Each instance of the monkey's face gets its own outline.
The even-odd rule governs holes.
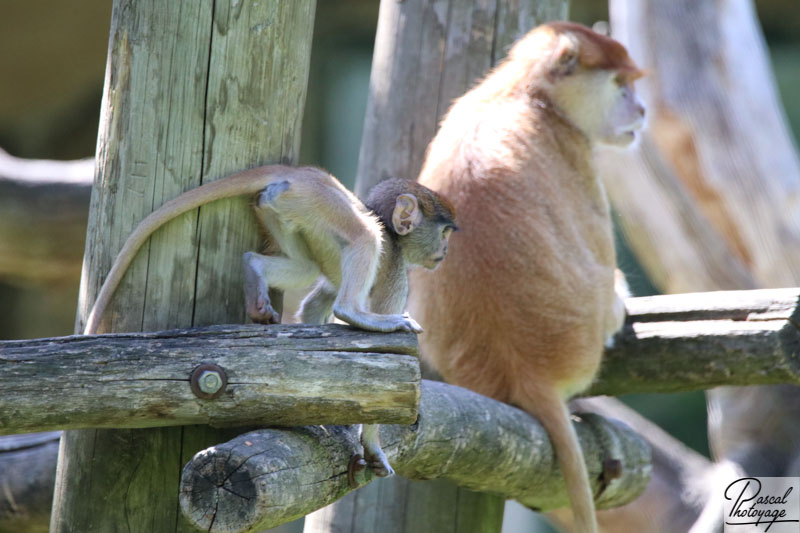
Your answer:
[[[612,70],[580,70],[558,81],[553,92],[553,101],[582,132],[593,142],[624,147],[634,142],[636,131],[642,127],[645,111],[644,107],[637,98],[632,83],[625,83],[617,72]]]
[[[451,222],[442,222],[426,221],[407,235],[400,237],[405,259],[409,264],[418,265],[430,270],[435,270],[446,257],[449,244],[449,239],[456,227]]]

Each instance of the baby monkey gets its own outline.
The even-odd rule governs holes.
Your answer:
[[[446,199],[416,182],[396,179],[383,181],[372,189],[365,204],[327,172],[311,167],[298,168],[273,165],[246,170],[190,190],[167,202],[145,218],[126,240],[99,292],[86,324],[84,334],[97,334],[100,322],[115,290],[140,247],[156,229],[181,214],[218,199],[258,193],[254,208],[261,230],[269,236],[270,250],[282,255],[264,255],[250,251],[244,254],[246,312],[253,321],[266,324],[279,322],[279,317],[270,304],[268,288],[287,289],[315,285],[302,302],[298,317],[302,323],[323,324],[333,316],[353,326],[370,331],[389,332],[394,331],[423,332],[419,324],[403,312],[408,294],[407,269],[418,265],[432,271],[445,259],[450,236],[456,229],[454,208]],[[379,445],[377,426],[364,425],[361,438],[367,464],[379,477],[394,473]]]

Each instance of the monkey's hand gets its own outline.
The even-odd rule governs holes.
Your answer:
[[[244,288],[247,314],[252,321],[256,323],[267,324],[276,324],[280,323],[280,315],[272,308],[268,293],[269,287],[254,262],[253,252],[248,252],[243,255],[244,275]]]
[[[334,305],[333,312],[335,317],[355,327],[370,331],[384,332],[405,331],[417,334],[424,332],[422,327],[413,319],[406,314],[400,315],[385,315],[360,311],[340,305]]]
[[[378,447],[375,451],[369,450],[365,447],[364,451],[365,455],[364,458],[368,466],[377,477],[386,477],[396,474],[390,465],[387,458],[381,448]]]
[[[364,459],[367,465],[377,477],[385,477],[394,475],[394,471],[390,465],[388,460],[380,445],[378,434],[378,425],[370,424],[362,424],[361,441],[364,451]]]
[[[615,341],[615,335],[621,330],[624,325],[626,316],[625,299],[630,297],[630,291],[624,275],[618,268],[615,272],[615,295],[614,302],[606,321],[606,337],[605,344],[606,348],[613,348]]]

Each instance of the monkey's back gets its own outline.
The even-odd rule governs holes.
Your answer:
[[[516,102],[479,107],[465,98],[454,106],[431,147],[420,182],[450,198],[459,214],[460,230],[452,238],[448,258],[436,272],[415,274],[412,278],[410,310],[427,331],[420,339],[422,352],[449,381],[514,404],[523,395],[529,396],[532,382],[554,383],[563,397],[586,388],[598,369],[602,354],[606,316],[612,306],[615,257],[608,205],[603,191],[591,172],[587,142],[566,123],[542,129],[544,111]],[[472,106],[472,112],[457,109],[459,105]]]

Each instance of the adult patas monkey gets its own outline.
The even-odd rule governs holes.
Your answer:
[[[537,417],[548,431],[564,475],[578,532],[597,532],[594,502],[584,461],[565,401],[588,387],[599,368],[604,345],[624,323],[624,304],[615,293],[615,251],[607,197],[591,165],[591,149],[597,143],[628,146],[643,123],[644,109],[635,97],[632,82],[642,75],[621,44],[575,23],[557,22],[535,28],[512,48],[508,58],[451,107],[431,145],[418,181],[450,198],[460,215],[462,231],[453,238],[449,261],[430,277],[412,276],[409,311],[426,325],[427,333],[420,338],[422,353],[448,381],[520,407]]]

